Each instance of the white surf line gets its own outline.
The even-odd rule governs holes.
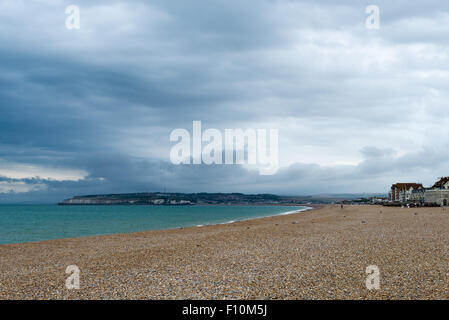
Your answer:
[[[285,212],[277,214],[276,216],[284,215],[288,215],[297,213],[313,209],[312,207],[304,207],[306,208],[302,209],[290,211]]]
[[[242,219],[226,221],[227,222],[217,223],[213,223],[200,225],[196,225],[196,227],[210,226],[217,225],[231,224],[232,223],[246,221],[270,217],[280,216],[293,214],[302,212],[307,211],[313,209],[312,207],[303,207],[303,209],[300,209],[288,211],[271,215],[254,217]]]

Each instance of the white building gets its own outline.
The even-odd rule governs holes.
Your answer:
[[[425,191],[425,193],[424,198],[426,203],[432,203],[437,204],[443,206],[448,206],[449,204],[449,177],[442,177],[439,181],[434,184],[431,188]]]
[[[415,202],[420,203],[424,201],[425,191],[425,189],[420,187],[421,188],[412,188],[412,187],[407,191],[406,196],[406,201]]]

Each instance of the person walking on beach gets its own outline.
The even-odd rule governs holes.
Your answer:
[[[343,204],[341,204],[341,210],[343,210]]]

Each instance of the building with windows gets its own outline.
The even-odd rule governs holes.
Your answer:
[[[437,204],[443,206],[448,206],[449,204],[449,177],[443,177],[438,181],[430,188],[425,191],[424,200],[427,203]]]
[[[408,195],[408,199],[410,202],[419,203],[423,203],[425,198],[425,193],[426,189],[424,188],[411,188],[409,191]]]
[[[397,183],[392,185],[390,195],[390,200],[394,202],[399,202],[403,203],[411,201],[424,201],[424,196],[425,190],[422,184],[418,183]]]

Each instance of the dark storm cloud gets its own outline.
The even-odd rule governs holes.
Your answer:
[[[430,184],[437,176],[449,173],[445,149],[448,137],[447,114],[449,4],[444,1],[377,1],[381,15],[381,28],[375,31],[364,28],[366,1],[218,1],[195,0],[183,1],[77,1],[81,11],[81,30],[65,30],[65,8],[70,1],[5,1],[0,4],[0,178],[0,201],[57,200],[77,194],[167,190],[176,191],[221,191],[298,193],[384,191],[394,179],[421,180]],[[281,168],[275,176],[259,176],[257,172],[238,166],[175,166],[169,163],[169,133],[176,128],[191,129],[193,119],[210,128],[280,128]],[[62,175],[63,171],[72,172],[70,179]]]

